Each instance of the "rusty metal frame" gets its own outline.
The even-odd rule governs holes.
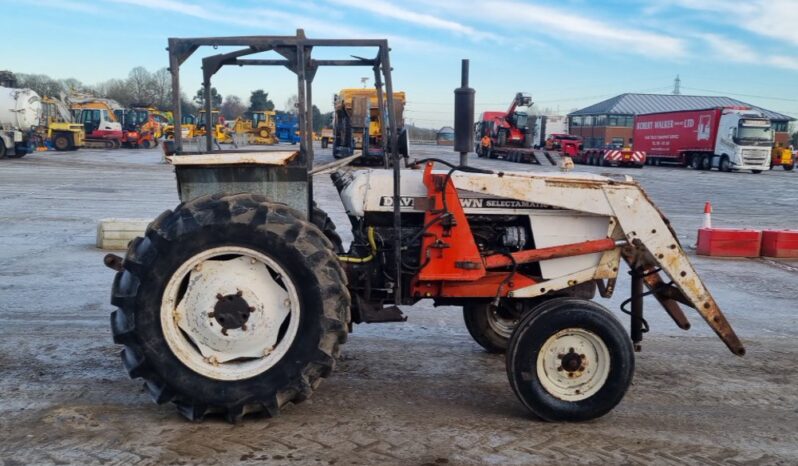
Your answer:
[[[385,101],[390,124],[382,126],[382,139],[384,147],[390,137],[390,154],[386,149],[385,167],[393,165],[394,191],[394,247],[396,268],[394,284],[394,297],[397,304],[401,303],[401,258],[400,171],[400,156],[397,149],[397,124],[394,118],[393,86],[388,43],[386,39],[308,39],[302,29],[298,29],[295,36],[244,36],[189,38],[168,38],[169,68],[171,74],[174,123],[174,141],[176,154],[182,153],[182,124],[180,82],[180,66],[193,54],[202,47],[246,47],[232,52],[205,57],[203,61],[203,86],[205,98],[206,122],[206,150],[213,153],[211,125],[211,78],[225,65],[250,66],[284,66],[297,75],[298,95],[298,115],[300,135],[300,155],[289,163],[294,166],[304,168],[307,174],[308,193],[307,206],[308,219],[312,213],[313,201],[312,171],[314,159],[312,140],[312,83],[319,66],[369,66],[373,68],[379,104]],[[372,59],[316,60],[312,58],[313,47],[377,47],[377,55]],[[271,50],[281,55],[284,59],[248,59],[243,57]],[[385,118],[380,111],[383,122]]]

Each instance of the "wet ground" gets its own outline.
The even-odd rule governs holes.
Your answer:
[[[277,419],[249,419],[236,426],[217,419],[189,424],[170,406],[153,405],[138,381],[128,380],[109,329],[111,271],[100,264],[104,252],[94,248],[97,220],[112,217],[150,218],[178,203],[172,167],[162,164],[159,149],[148,151],[81,151],[74,153],[42,153],[0,163],[0,460],[5,464],[217,464],[270,462],[284,464],[604,464],[608,463],[709,464],[797,464],[798,455],[798,262],[691,258],[748,349],[745,358],[733,356],[692,311],[693,330],[683,332],[649,302],[651,329],[638,356],[634,385],[620,405],[606,417],[583,424],[550,424],[531,419],[509,388],[502,357],[484,353],[467,335],[459,308],[436,308],[424,303],[406,309],[407,323],[359,325],[343,348],[343,357],[335,371],[306,403],[288,407]],[[731,174],[659,167],[625,169],[576,166],[577,170],[610,171],[635,176],[674,224],[684,246],[694,244],[705,201],[713,201],[715,226],[798,228],[798,173]],[[334,190],[325,176],[317,179],[318,201],[340,226],[348,224]],[[505,170],[557,170],[500,161],[474,160],[473,164]],[[415,153],[455,159],[451,149],[420,145]],[[623,274],[615,298],[599,302],[616,311],[629,283]],[[318,161],[330,161],[327,151],[319,151]]]

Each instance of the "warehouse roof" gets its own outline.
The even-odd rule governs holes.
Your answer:
[[[703,96],[660,94],[643,94],[625,93],[570,113],[569,116],[609,114],[633,115],[674,111],[697,110],[719,107],[729,107],[744,106],[761,111],[764,115],[772,120],[779,120],[794,121],[792,117],[755,106],[732,98],[721,96]]]

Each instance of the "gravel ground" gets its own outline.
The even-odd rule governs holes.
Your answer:
[[[798,464],[798,262],[693,258],[698,270],[749,350],[744,358],[733,357],[694,312],[687,313],[695,325],[688,333],[679,330],[649,301],[651,329],[638,356],[635,382],[622,403],[608,416],[583,424],[550,424],[531,419],[508,387],[503,357],[486,354],[468,337],[459,308],[434,308],[427,302],[406,309],[407,323],[357,325],[331,378],[325,381],[309,401],[286,409],[278,419],[249,419],[235,426],[217,418],[189,424],[171,406],[153,405],[138,381],[128,380],[111,339],[109,294],[113,273],[100,264],[104,253],[94,248],[96,221],[108,217],[151,218],[178,203],[172,167],[160,163],[160,151],[82,151],[66,154],[42,153],[0,163],[0,460],[5,464],[217,464],[270,462],[280,464],[544,464],[609,463]],[[672,221],[684,245],[694,244],[705,200],[713,201],[715,226],[798,228],[798,174],[779,170],[758,175],[697,172],[677,168],[611,169],[577,166],[577,170],[625,173],[636,177]],[[348,224],[329,180],[322,176],[316,181],[317,200],[339,226]],[[557,169],[475,159],[473,164],[509,170],[553,170]],[[623,274],[615,298],[601,303],[616,311],[629,283]],[[415,154],[455,158],[450,149],[420,146]],[[319,162],[330,160],[329,152],[318,150]]]

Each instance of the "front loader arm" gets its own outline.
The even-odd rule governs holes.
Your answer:
[[[745,354],[745,349],[721,311],[717,303],[701,280],[666,220],[639,186],[622,185],[623,187],[605,187],[604,192],[618,222],[629,244],[624,247],[623,256],[630,267],[642,270],[648,276],[644,280],[654,296],[668,309],[674,306],[677,301],[697,310],[704,319],[733,353],[741,356]],[[663,282],[657,271],[658,268],[671,279],[670,285]],[[682,314],[680,319],[671,314],[678,325],[680,321],[686,322]]]
[[[504,173],[498,175],[456,174],[452,177],[458,189],[480,193],[488,192],[493,195],[547,205],[557,209],[563,209],[613,218],[618,227],[611,236],[615,241],[626,240],[626,245],[619,247],[621,255],[631,268],[642,275],[644,283],[680,328],[687,329],[690,325],[677,303],[694,308],[734,354],[743,356],[745,349],[709,291],[700,279],[666,219],[638,184],[628,179],[621,181],[585,174],[569,174],[554,176],[550,174]],[[596,268],[546,281],[525,289],[516,290],[513,295],[517,297],[530,297],[561,288],[567,284],[592,279],[607,278]],[[666,283],[661,274],[665,275],[671,280]],[[607,251],[605,257],[610,256],[613,251]]]

